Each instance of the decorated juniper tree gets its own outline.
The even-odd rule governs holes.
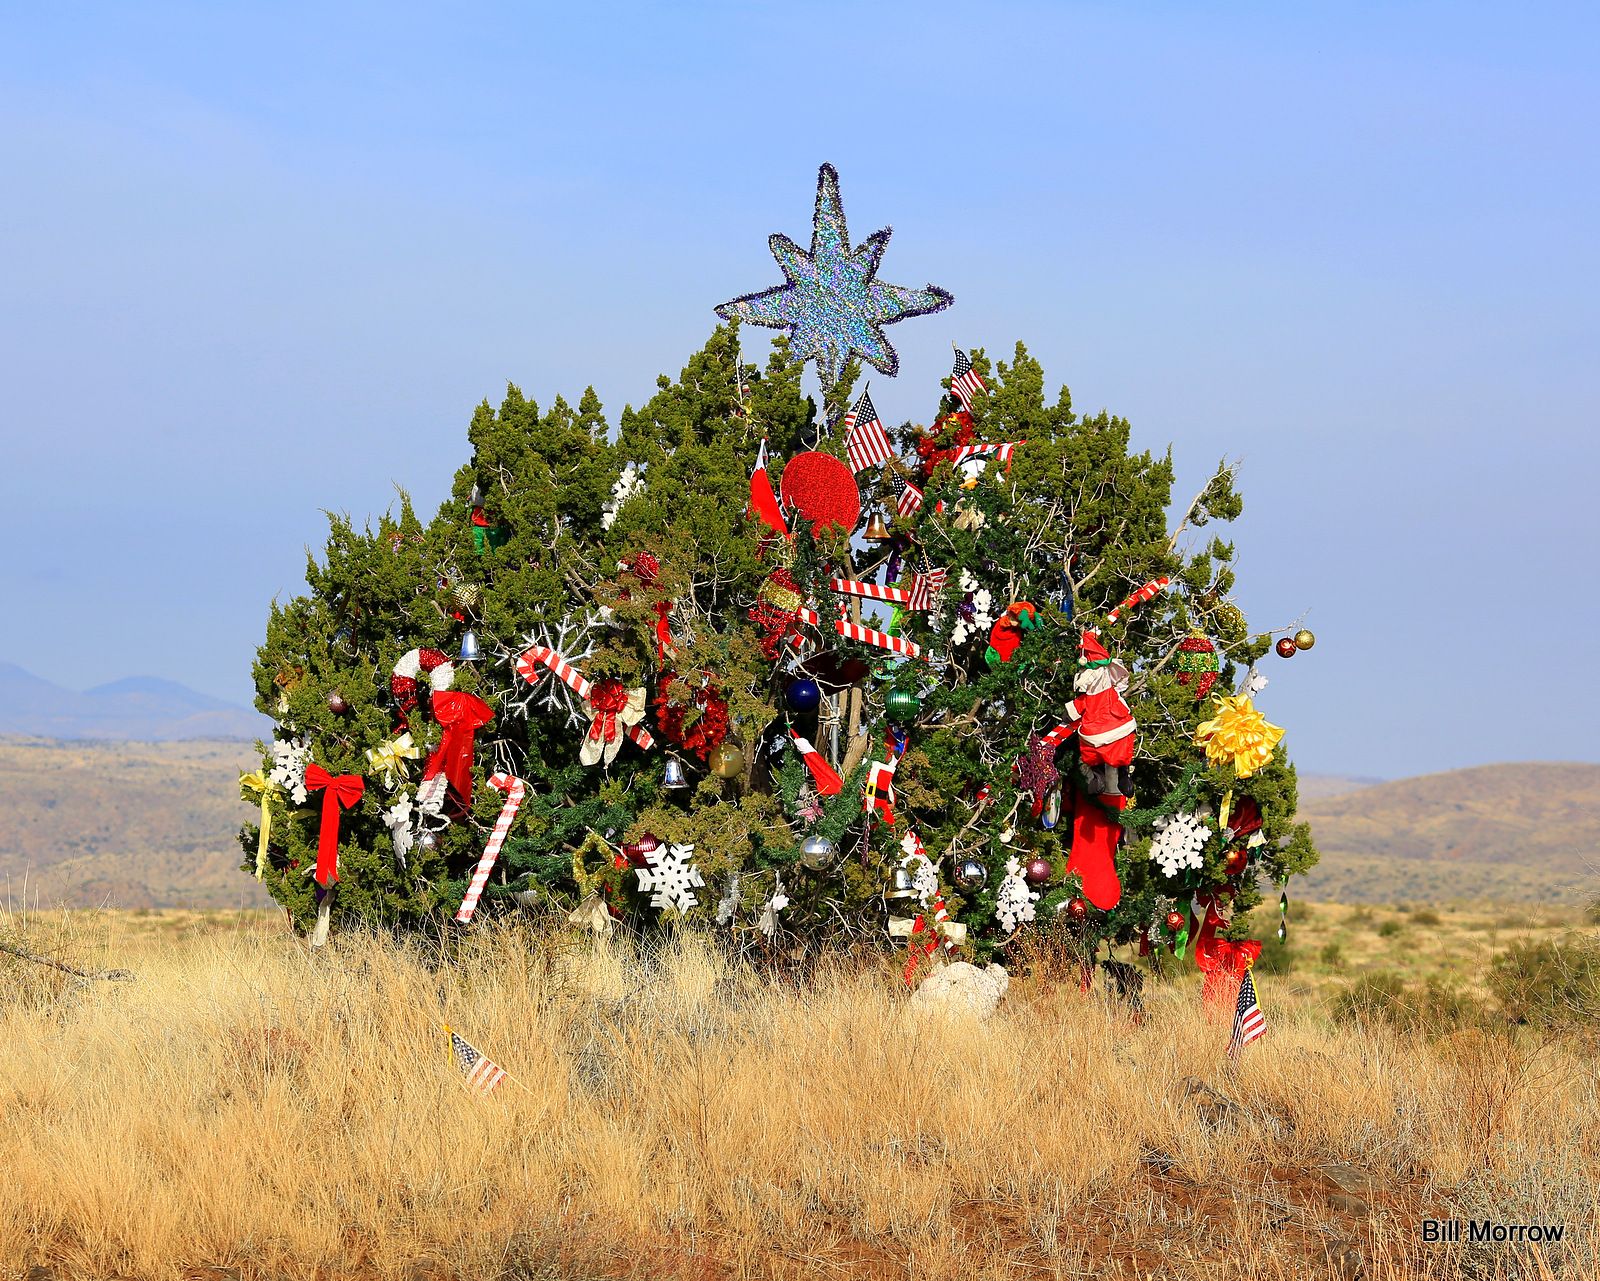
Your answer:
[[[498,410],[480,405],[467,429],[471,453],[437,515],[423,525],[407,500],[370,527],[336,517],[323,555],[308,560],[308,594],[273,608],[255,670],[259,707],[278,722],[260,771],[244,780],[264,819],[241,833],[247,864],[302,927],[321,935],[342,918],[405,928],[554,905],[597,934],[690,922],[765,946],[901,939],[912,963],[941,948],[986,955],[1046,926],[1086,959],[1106,944],[1193,955],[1208,972],[1239,974],[1254,956],[1241,915],[1314,859],[1278,731],[1252,706],[1272,634],[1252,631],[1233,599],[1232,545],[1199,531],[1240,514],[1233,467],[1224,465],[1173,523],[1171,456],[1132,451],[1124,419],[1076,414],[1065,389],[1047,398],[1043,370],[1019,343],[1008,363],[962,352],[926,426],[884,427],[869,395],[853,396],[862,362],[895,372],[884,325],[949,305],[945,291],[888,286],[875,278],[888,231],[851,247],[833,171],[823,169],[811,251],[773,237],[786,284],[723,305],[724,322],[681,373],[610,427],[593,392],[543,409],[512,387]],[[764,368],[741,360],[739,322],[785,328]],[[824,382],[821,406],[802,391],[801,362],[815,357]],[[1304,631],[1276,642],[1286,654],[1314,642]]]

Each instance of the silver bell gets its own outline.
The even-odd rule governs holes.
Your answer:
[[[479,643],[474,630],[468,629],[463,635],[460,648],[459,661],[477,661],[481,656]]]
[[[688,781],[685,768],[682,761],[674,756],[669,756],[666,761],[664,770],[663,785],[664,789],[681,789],[688,786]]]

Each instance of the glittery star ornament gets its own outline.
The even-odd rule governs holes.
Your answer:
[[[850,244],[835,168],[825,164],[820,170],[810,253],[780,233],[769,237],[769,247],[787,279],[784,284],[722,304],[715,309],[721,318],[788,330],[795,362],[815,359],[825,388],[838,384],[848,358],[857,354],[888,377],[898,373],[898,357],[882,328],[905,318],[943,310],[955,300],[949,292],[933,286],[915,290],[874,279],[892,230],[885,227],[854,248]]]
[[[1032,814],[1036,819],[1041,814],[1047,793],[1060,777],[1054,761],[1056,746],[1039,735],[1031,735],[1027,753],[1018,761],[1017,776],[1019,788],[1030,792],[1033,798]]]

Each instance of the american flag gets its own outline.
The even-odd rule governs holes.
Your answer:
[[[908,607],[915,610],[932,610],[939,594],[943,590],[948,576],[948,570],[943,568],[935,569],[931,568],[914,575],[910,589]]]
[[[970,413],[972,409],[972,398],[977,392],[987,390],[986,385],[978,374],[974,370],[970,359],[965,352],[957,348],[951,377],[951,391],[961,402],[964,408]]]
[[[1267,1023],[1259,1005],[1251,971],[1247,970],[1240,986],[1228,1055],[1232,1059],[1236,1059],[1243,1047],[1264,1034]]]
[[[891,476],[891,485],[896,496],[896,511],[899,516],[908,517],[920,510],[924,503],[923,491],[898,474]]]
[[[852,471],[858,473],[868,468],[886,463],[894,458],[894,451],[868,392],[864,391],[860,399],[847,415],[843,426],[846,442],[848,460]]]
[[[469,1086],[477,1093],[485,1095],[493,1091],[507,1075],[504,1070],[447,1027],[450,1038],[452,1054],[457,1065],[465,1075]]]

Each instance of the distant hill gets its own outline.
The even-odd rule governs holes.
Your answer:
[[[177,683],[153,677],[131,677],[78,693],[38,677],[13,664],[0,662],[0,735],[27,735],[64,740],[97,739],[150,742],[202,739],[235,739],[248,741],[270,735],[270,721],[256,711],[199,693]]]
[[[1348,902],[1505,902],[1588,901],[1600,895],[1600,764],[1537,763],[1487,766],[1376,784],[1341,794],[1305,797],[1301,816],[1310,821],[1323,861],[1298,882],[1301,896]]]
[[[259,764],[248,744],[221,742],[131,743],[0,738],[0,898],[46,905],[203,908],[266,905],[267,897],[240,865],[236,832],[256,811],[237,800],[237,776]],[[1576,764],[1496,765],[1387,782],[1332,776],[1306,776],[1301,815],[1311,822],[1324,861],[1290,885],[1290,897],[1356,903],[1584,903],[1600,894],[1600,766]]]
[[[251,876],[238,870],[242,858],[235,833],[257,810],[238,800],[238,773],[260,764],[250,745],[218,742],[120,743],[0,738],[0,902],[45,906],[186,907],[209,908],[267,905],[271,902]]]

